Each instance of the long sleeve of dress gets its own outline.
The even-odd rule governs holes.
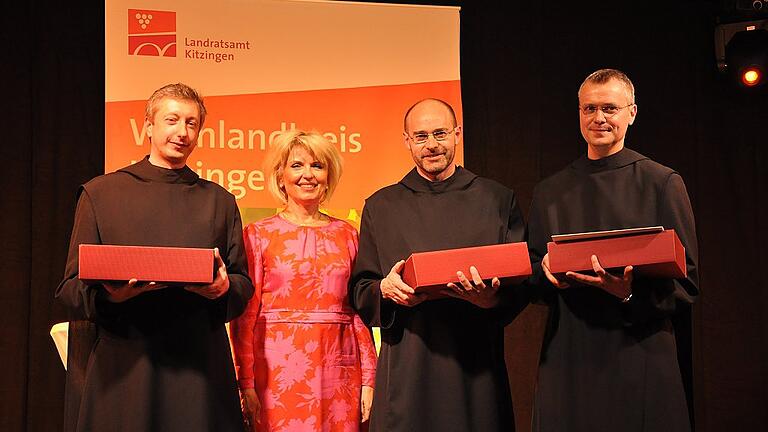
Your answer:
[[[355,315],[353,322],[355,337],[358,345],[362,376],[362,385],[367,386],[374,387],[375,380],[377,356],[370,329],[366,327],[358,315]]]
[[[373,387],[375,382],[376,364],[377,356],[370,329],[364,324],[359,315],[355,313],[353,321],[354,336],[358,347],[361,370],[362,385]],[[347,245],[352,262],[353,268],[356,261],[359,248],[359,238],[357,232],[353,231],[352,239]]]
[[[243,314],[231,322],[230,328],[233,347],[234,357],[238,380],[241,389],[254,388],[254,345],[255,327],[261,304],[261,295],[263,283],[263,270],[261,248],[258,232],[252,226],[248,226],[243,233],[243,237],[248,266],[248,272],[254,285],[254,295],[248,303]]]

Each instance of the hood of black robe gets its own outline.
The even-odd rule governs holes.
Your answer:
[[[118,170],[118,172],[124,172],[135,177],[140,180],[167,183],[194,184],[198,181],[199,177],[195,172],[186,165],[182,168],[178,169],[170,169],[156,166],[150,163],[148,159],[150,155],[146,155],[144,159],[130,166]]]
[[[571,164],[571,168],[579,171],[596,172],[620,168],[634,163],[649,158],[626,147],[614,154],[597,160],[589,159],[586,154],[576,160]]]
[[[415,192],[430,193],[442,193],[447,191],[467,189],[475,180],[478,176],[470,171],[458,165],[455,172],[448,179],[433,182],[425,178],[419,174],[415,167],[398,183]]]

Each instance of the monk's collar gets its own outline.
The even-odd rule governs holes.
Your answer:
[[[130,166],[120,169],[119,172],[125,172],[142,180],[166,183],[174,183],[193,184],[197,182],[200,177],[192,170],[188,166],[178,169],[172,169],[155,166],[149,162],[149,156],[146,156],[144,159]]]
[[[595,160],[590,159],[585,155],[575,161],[572,165],[574,169],[591,172],[615,169],[623,167],[634,163],[640,160],[646,159],[648,158],[630,149],[625,147],[617,153]]]
[[[416,168],[412,169],[399,183],[410,189],[417,192],[438,193],[447,191],[464,189],[470,185],[477,176],[468,170],[457,165],[455,172],[449,177],[440,181],[430,181],[419,174]]]

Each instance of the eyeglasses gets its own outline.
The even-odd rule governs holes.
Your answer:
[[[602,111],[605,117],[611,117],[617,114],[620,110],[634,105],[634,102],[624,106],[619,107],[615,105],[611,104],[603,105],[595,105],[589,104],[579,107],[580,112],[586,116],[596,115],[597,111]]]
[[[426,143],[428,140],[430,135],[437,141],[441,142],[446,140],[450,134],[452,134],[456,130],[455,126],[452,130],[442,129],[438,129],[431,132],[417,132],[412,136],[405,132],[403,133],[410,139],[414,141],[415,143],[420,144]]]

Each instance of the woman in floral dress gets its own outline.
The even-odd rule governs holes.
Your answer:
[[[319,205],[331,196],[341,175],[341,158],[336,148],[317,132],[287,131],[276,138],[269,156],[267,166],[269,190],[286,205],[284,210],[276,215],[248,225],[244,230],[245,245],[250,274],[257,292],[248,305],[244,314],[232,323],[231,332],[245,419],[253,431],[358,431],[370,412],[375,374],[376,356],[370,332],[351,308],[347,299],[347,284],[357,252],[358,236],[355,228],[343,221],[319,212]]]

